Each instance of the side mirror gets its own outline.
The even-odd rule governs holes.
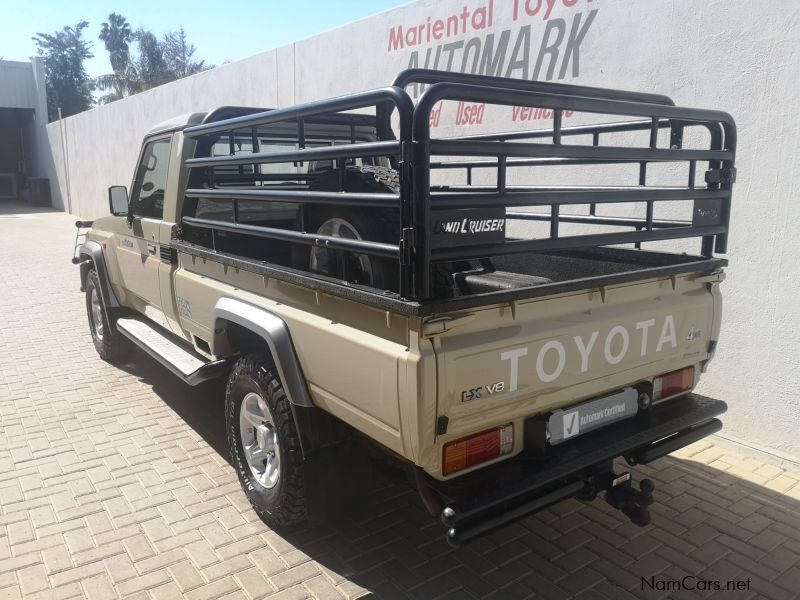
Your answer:
[[[109,204],[111,214],[115,216],[126,216],[128,213],[128,194],[126,186],[112,186],[108,188]]]

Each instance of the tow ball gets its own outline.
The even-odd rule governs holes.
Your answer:
[[[630,471],[619,475],[612,472],[590,478],[585,481],[584,488],[577,496],[582,500],[591,501],[597,497],[598,492],[605,489],[605,499],[607,503],[616,509],[620,510],[635,524],[641,527],[651,524],[651,519],[649,507],[653,502],[654,483],[649,479],[642,479],[638,490],[634,488]]]

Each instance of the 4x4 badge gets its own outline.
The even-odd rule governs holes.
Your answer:
[[[691,341],[702,338],[702,330],[693,326],[691,326],[689,331],[687,335],[687,341]]]

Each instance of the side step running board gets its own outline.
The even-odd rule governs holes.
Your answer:
[[[145,322],[134,318],[119,318],[116,323],[118,331],[125,336],[189,385],[197,385],[205,381],[217,378],[224,374],[227,361],[223,360],[209,361],[200,355],[175,341],[171,337]]]

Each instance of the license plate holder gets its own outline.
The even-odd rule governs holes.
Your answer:
[[[609,395],[587,401],[567,409],[558,409],[551,414],[547,421],[547,430],[549,434],[549,444],[555,445],[618,421],[635,416],[638,412],[638,393],[634,388],[630,387]]]

